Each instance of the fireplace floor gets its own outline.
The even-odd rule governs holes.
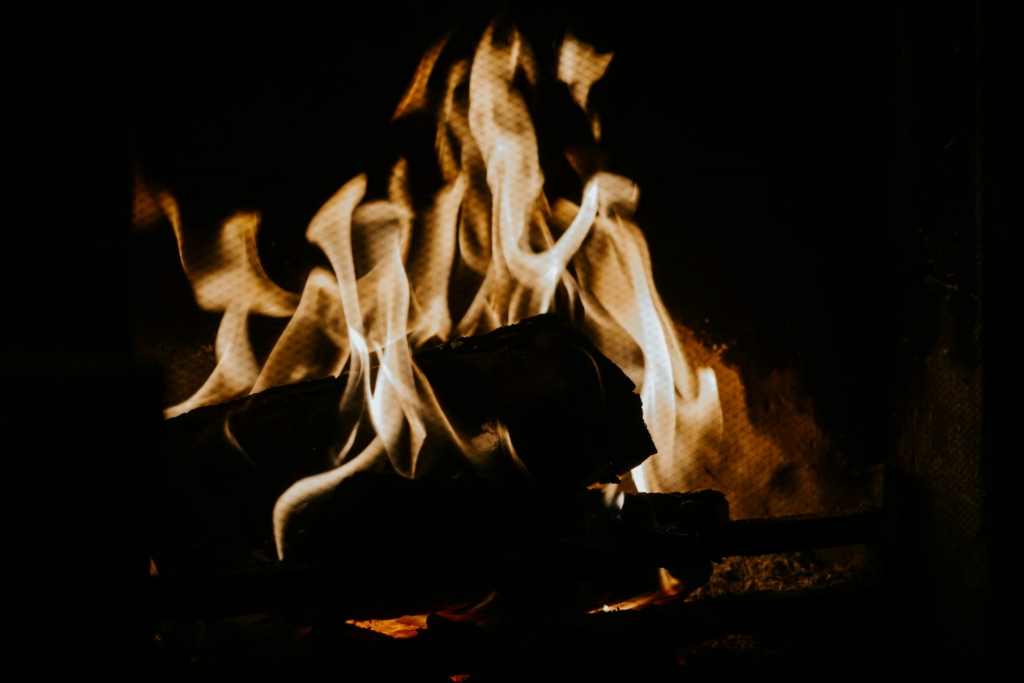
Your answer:
[[[154,677],[170,680],[222,680],[226,675],[268,680],[282,676],[329,674],[361,680],[446,681],[597,680],[729,680],[747,676],[769,681],[814,678],[841,680],[876,673],[883,662],[883,626],[879,562],[874,552],[863,546],[746,558],[728,558],[717,564],[711,581],[689,597],[639,609],[580,615],[531,615],[507,618],[484,627],[431,615],[424,630],[403,632],[399,639],[348,623],[338,615],[257,614],[234,618],[164,622],[150,647]]]

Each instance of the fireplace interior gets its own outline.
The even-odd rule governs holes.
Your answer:
[[[35,14],[29,23],[47,48],[38,79],[21,74],[24,131],[39,143],[15,161],[28,182],[14,203],[25,211],[9,252],[44,275],[4,275],[11,325],[4,353],[15,522],[12,641],[31,666],[163,680],[330,675],[361,680],[666,680],[851,678],[945,671],[982,679],[999,671],[1010,648],[1006,472],[1000,362],[1011,206],[1002,176],[1009,116],[998,70],[1006,22],[982,3],[793,5],[636,3],[615,10],[582,3],[388,3],[299,10],[149,1],[133,6],[130,36],[97,10]],[[526,250],[537,255],[592,224],[611,226],[583,237],[546,290],[543,270],[501,241],[502,217],[530,180],[545,199],[525,206],[549,224],[554,241]],[[444,197],[452,198],[453,261],[430,260],[443,233]],[[446,323],[434,323],[425,293],[443,269]],[[477,252],[512,279],[507,292],[472,270]],[[617,269],[655,283],[655,302],[644,308],[643,287],[609,279]],[[474,210],[488,217],[481,248],[469,238]],[[488,285],[493,313],[473,318],[474,302]],[[528,179],[522,149],[533,150],[542,176]],[[654,414],[667,395],[675,401],[668,422]],[[669,340],[662,371],[653,338]],[[355,385],[367,400],[346,404]],[[650,389],[668,373],[666,394]]]

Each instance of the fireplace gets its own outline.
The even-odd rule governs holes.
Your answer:
[[[114,453],[95,467],[63,465],[46,512],[18,528],[25,539],[56,538],[55,549],[34,549],[29,596],[18,601],[29,634],[52,633],[57,620],[77,636],[83,662],[101,657],[97,623],[159,675],[217,675],[226,671],[305,672],[346,665],[386,677],[498,680],[509,677],[714,675],[758,670],[768,679],[850,664],[865,672],[884,665],[901,624],[916,636],[900,653],[911,668],[936,649],[958,644],[964,666],[986,667],[988,593],[996,583],[998,489],[984,487],[1001,465],[985,458],[982,369],[991,357],[977,284],[999,277],[974,261],[977,245],[1002,236],[975,222],[977,181],[969,161],[980,149],[977,111],[960,99],[985,84],[971,58],[978,38],[963,26],[990,26],[963,7],[942,15],[876,16],[864,9],[688,9],[667,21],[657,8],[604,18],[583,7],[482,9],[453,5],[441,8],[387,6],[357,32],[342,9],[309,17],[152,6],[138,10],[133,112],[134,230],[129,251],[96,253],[97,264],[114,260],[134,289],[135,353],[117,351],[127,305],[120,286],[91,273],[79,279],[111,294],[82,328],[100,330],[87,341],[16,360],[15,390],[47,404],[52,384],[32,368],[55,372],[71,393],[110,397],[77,410],[75,434]],[[713,377],[722,434],[714,450],[688,445],[678,483],[641,466],[571,469],[601,515],[629,517],[642,493],[714,488],[727,494],[734,519],[760,519],[763,526],[719,526],[721,513],[686,521],[712,525],[672,543],[693,542],[694,557],[718,560],[711,578],[679,565],[608,605],[568,599],[576,612],[549,608],[579,586],[518,595],[531,609],[504,607],[493,614],[441,609],[323,614],[315,602],[389,591],[371,575],[417,578],[417,564],[368,568],[347,588],[318,561],[263,573],[278,558],[263,552],[254,571],[179,570],[158,556],[167,518],[166,471],[153,455],[193,410],[246,396],[223,361],[230,301],[210,304],[198,285],[217,241],[230,234],[257,255],[274,300],[241,314],[260,373],[271,363],[304,290],[319,267],[336,287],[342,275],[328,245],[305,230],[322,205],[364,171],[367,197],[389,197],[399,177],[415,205],[422,189],[454,180],[418,162],[436,155],[437,123],[427,115],[461,58],[504,60],[514,54],[518,66],[510,78],[534,127],[553,226],[563,198],[575,203],[558,232],[569,234],[591,188],[627,177],[640,189],[634,213],[650,251],[650,271],[688,363]],[[112,216],[130,192],[111,193],[107,185],[126,165],[111,161],[111,173],[80,181],[63,217],[89,200],[86,216]],[[488,447],[535,474],[538,461],[521,426],[494,422]],[[553,311],[569,331],[583,324],[557,297],[498,317],[493,329]],[[958,626],[937,634],[925,627],[941,591],[934,576],[949,578]],[[611,359],[639,386],[659,378],[630,372],[628,359],[590,329],[586,356]],[[926,113],[933,79],[951,73],[958,89],[947,114]],[[248,458],[254,446],[238,423],[217,418],[218,439]],[[460,494],[443,481],[391,504],[407,518],[425,509],[407,501]],[[585,83],[559,67],[568,43],[603,77]],[[253,400],[315,376],[285,366]],[[907,123],[955,130],[936,152],[928,135],[900,133]],[[948,32],[955,50],[917,27],[922,17]],[[228,541],[205,533],[181,545],[224,548]],[[436,342],[491,330],[453,325]],[[83,159],[116,157],[101,145],[76,152]],[[407,458],[391,465],[416,483],[415,464]],[[444,409],[450,405],[435,375],[426,373]],[[286,558],[285,532],[277,531],[276,552]],[[53,640],[28,635],[35,653]],[[405,495],[377,482],[379,496]],[[659,428],[647,412],[647,426],[660,444]],[[76,576],[69,589],[56,566]],[[484,39],[501,48],[480,56]],[[98,524],[74,521],[85,509]],[[471,294],[451,309],[472,309]],[[586,289],[580,264],[570,274]],[[26,480],[51,474],[28,468]]]

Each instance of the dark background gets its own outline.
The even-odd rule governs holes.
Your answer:
[[[635,179],[642,191],[637,220],[649,239],[658,286],[674,315],[709,343],[724,343],[747,374],[794,367],[814,398],[821,418],[841,449],[859,465],[882,461],[876,398],[889,384],[879,363],[879,336],[889,333],[877,277],[878,186],[874,111],[879,93],[870,73],[878,30],[858,3],[629,3],[617,9],[583,3],[521,3],[503,7],[533,45],[548,79],[534,104],[551,196],[580,197],[561,149],[586,131],[580,114],[553,80],[555,48],[566,27],[616,57],[590,98],[602,118],[608,169]],[[336,188],[361,171],[387,168],[400,153],[410,154],[415,124],[390,124],[391,115],[425,49],[450,28],[457,27],[448,54],[468,55],[485,24],[503,8],[499,3],[371,3],[358,9],[343,3],[312,9],[175,2],[141,4],[137,9],[133,112],[140,169],[176,193],[189,230],[209,230],[239,207],[263,211],[260,250],[271,277],[296,292],[315,255],[304,241],[305,225]],[[204,327],[209,344],[217,317],[188,310],[186,293],[143,308],[145,315],[169,315]],[[153,237],[145,258],[174,270],[174,248],[166,234],[158,247]],[[168,288],[168,278],[142,282],[142,291]],[[431,145],[432,133],[424,128],[421,140]]]

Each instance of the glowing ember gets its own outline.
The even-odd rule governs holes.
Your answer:
[[[404,616],[396,619],[359,621],[355,620],[346,621],[347,624],[374,631],[393,638],[402,639],[416,637],[419,631],[427,628],[427,615],[415,615],[411,616]]]
[[[195,396],[166,410],[167,416],[288,383],[347,372],[347,386],[338,410],[359,417],[333,450],[334,468],[296,483],[279,498],[273,516],[279,555],[284,557],[283,531],[291,515],[359,469],[386,466],[409,478],[428,472],[439,457],[480,457],[476,446],[453,430],[411,354],[419,348],[456,337],[481,333],[556,309],[581,323],[583,332],[638,385],[645,417],[659,452],[632,472],[639,491],[677,490],[681,485],[681,465],[716,453],[721,436],[722,418],[715,372],[688,359],[674,325],[654,285],[648,249],[641,230],[630,219],[640,193],[631,180],[605,171],[583,176],[585,187],[577,202],[545,196],[536,137],[525,99],[540,76],[531,48],[515,28],[496,22],[486,30],[472,58],[456,62],[443,77],[433,74],[446,40],[428,50],[394,116],[426,111],[435,117],[437,159],[445,184],[425,206],[413,204],[407,182],[407,161],[399,160],[392,170],[387,199],[366,201],[367,179],[361,174],[344,185],[314,216],[305,234],[326,255],[331,267],[313,269],[300,296],[280,289],[266,276],[255,249],[259,215],[242,212],[224,223],[215,250],[192,245],[181,226],[177,207],[170,194],[148,193],[148,203],[160,206],[174,227],[182,263],[202,309],[224,312],[216,342],[217,367]],[[557,74],[588,118],[595,143],[601,136],[600,122],[588,99],[591,88],[604,74],[613,58],[568,35],[559,50]],[[253,314],[291,319],[262,367],[257,363],[248,337],[248,318]],[[459,288],[469,282],[473,296],[459,306],[449,296],[457,272]],[[504,452],[518,461],[508,431],[499,423],[495,428]],[[366,448],[354,446],[369,429],[374,436]],[[443,86],[436,99],[428,96],[432,82]],[[607,499],[622,506],[617,489]]]

